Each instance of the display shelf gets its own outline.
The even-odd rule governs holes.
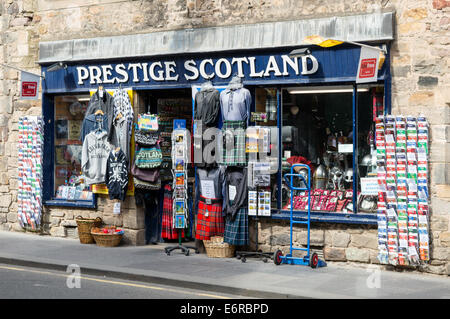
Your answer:
[[[377,225],[377,217],[376,213],[357,213],[333,212],[311,211],[311,222],[325,222],[332,223],[355,224],[360,224]],[[282,219],[289,220],[290,216],[290,210],[282,210],[272,209],[272,214],[271,218],[276,219]],[[307,219],[308,211],[294,211],[293,214],[294,220],[302,221]]]

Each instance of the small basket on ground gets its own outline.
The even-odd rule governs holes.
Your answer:
[[[207,256],[211,258],[230,258],[234,257],[235,251],[235,246],[224,242],[224,238],[219,236],[214,236],[209,240],[203,240],[204,245],[206,249]]]
[[[116,228],[115,226],[110,226],[99,229],[101,228],[94,227],[92,228],[91,233],[92,237],[93,237],[95,242],[98,246],[105,247],[115,247],[119,245],[122,239],[123,235],[123,231],[119,232],[120,233],[115,232]],[[103,232],[106,229],[108,232],[107,233]]]
[[[92,227],[100,227],[102,224],[102,219],[99,217],[92,219],[84,218],[80,216],[79,215],[76,219],[77,226],[78,228],[78,232],[80,243],[85,244],[89,244],[94,243],[94,240],[91,234],[91,231]]]

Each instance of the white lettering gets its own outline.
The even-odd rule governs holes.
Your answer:
[[[112,74],[111,70],[113,69],[112,65],[102,65],[101,67],[103,71],[103,83],[114,83],[115,79],[116,78],[107,78],[113,75]]]
[[[171,62],[165,62],[166,78],[164,79],[169,80],[177,81],[179,77],[179,75],[178,74],[174,76],[171,74],[173,73],[177,72],[176,71],[174,67],[176,67],[176,63],[173,61],[169,61]]]
[[[270,72],[274,72],[275,77],[276,76],[280,76],[282,75],[280,71],[274,56],[270,56],[269,59],[264,76],[266,77],[270,76]]]
[[[87,68],[85,67],[77,67],[78,79],[78,84],[83,85],[83,81],[89,78],[89,72]]]
[[[196,80],[199,76],[199,72],[197,68],[196,69],[196,64],[194,60],[186,60],[184,64],[184,68],[188,71],[192,73],[194,75],[190,75],[184,74],[185,79],[188,80]]]
[[[289,75],[288,69],[287,65],[288,65],[294,70],[296,75],[299,75],[298,59],[299,58],[295,57],[292,59],[287,55],[282,55],[281,57],[283,61],[283,71],[282,75],[286,76]]]
[[[301,74],[304,75],[314,74],[318,69],[318,63],[317,59],[313,56],[312,55],[308,55],[306,56],[302,56],[302,70]],[[312,62],[312,66],[311,70],[308,70],[307,67],[307,61],[308,57]]]
[[[241,57],[239,58],[233,58],[231,63],[233,64],[236,63],[237,67],[237,75],[240,77],[244,77],[243,67],[242,63],[244,62],[248,64],[248,59],[245,57]]]
[[[255,57],[249,57],[248,59],[250,62],[250,77],[263,77],[263,75],[264,71],[259,71],[261,72],[256,73],[255,68]]]
[[[119,83],[123,83],[128,82],[129,76],[128,78],[128,73],[124,64],[118,64],[115,69],[116,73],[117,73],[122,76],[122,79],[118,79],[116,76],[116,81]]]
[[[138,74],[137,69],[140,68],[142,69],[142,65],[139,63],[130,63],[128,67],[128,70],[130,70],[130,67],[133,71],[133,82],[139,82]]]
[[[232,68],[230,63],[227,59],[223,58],[221,58],[216,62],[215,69],[216,74],[221,78],[227,78],[231,75],[232,71]],[[224,75],[221,71],[221,65],[224,64],[226,69],[226,73]]]
[[[150,71],[150,77],[155,81],[163,81],[164,79],[164,71],[162,70],[156,71],[158,72],[158,76],[155,75],[154,70],[156,66],[162,68],[162,63],[160,62],[155,62],[150,65],[149,73]]]
[[[213,63],[212,59],[206,59],[201,61],[199,68],[200,70],[200,75],[205,79],[210,79],[214,77],[214,72],[208,75],[207,73],[206,75],[205,67],[206,63],[208,63],[212,65],[213,67]]]
[[[147,65],[148,67],[148,63],[142,63],[143,77],[144,75],[143,81],[145,82],[149,82],[148,70]]]
[[[100,79],[101,75],[101,70],[99,67],[95,66],[89,66],[90,80],[90,84],[101,83],[102,83],[102,80]]]

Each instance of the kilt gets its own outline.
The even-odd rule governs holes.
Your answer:
[[[240,208],[236,214],[235,218],[233,221],[227,218],[225,224],[224,238],[224,242],[225,242],[231,245],[242,246],[248,245],[249,241],[248,222],[248,214],[246,208]]]
[[[224,232],[224,220],[222,214],[222,204],[207,204],[199,199],[198,204],[197,221],[195,238],[201,240],[209,240],[213,236],[223,236]]]
[[[220,162],[224,165],[231,166],[245,166],[247,161],[246,160],[246,132],[245,130],[246,126],[244,121],[224,121],[222,128],[223,141],[223,157]]]
[[[173,202],[172,193],[170,190],[170,186],[166,186],[164,190],[163,210],[162,217],[162,221],[161,238],[170,240],[174,239],[178,239],[178,229],[173,228]],[[184,229],[181,233],[184,238]]]

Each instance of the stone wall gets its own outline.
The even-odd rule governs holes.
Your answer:
[[[431,122],[431,201],[432,265],[449,273],[450,173],[450,48],[449,25],[450,1],[442,0],[341,0],[273,0],[269,1],[249,0],[129,0],[59,0],[5,0],[0,3],[0,63],[4,63],[36,73],[41,73],[37,64],[39,41],[45,41],[152,32],[168,30],[287,20],[369,12],[384,9],[394,9],[396,13],[395,36],[391,52],[392,90],[392,114],[417,115],[423,113]],[[19,230],[16,218],[17,204],[17,121],[21,115],[37,115],[41,113],[41,101],[19,101],[19,76],[16,70],[0,67],[0,229]],[[352,233],[353,227],[342,225],[319,225],[315,227],[325,243],[331,239],[331,244],[324,245],[324,254],[330,258],[353,260],[375,262],[373,258],[373,238],[364,246],[354,244],[364,240],[358,236],[375,237],[375,230],[360,228],[354,231],[364,230],[364,234]],[[61,222],[71,219],[65,212],[70,210],[48,209],[46,214],[52,234],[62,234]],[[261,235],[267,239],[266,229],[279,229],[287,234],[288,227],[274,221],[272,225],[263,225]],[[333,246],[333,239],[345,241],[349,235],[348,247]],[[101,202],[99,212],[109,205]],[[366,252],[359,255],[361,249],[369,251],[368,258]]]

